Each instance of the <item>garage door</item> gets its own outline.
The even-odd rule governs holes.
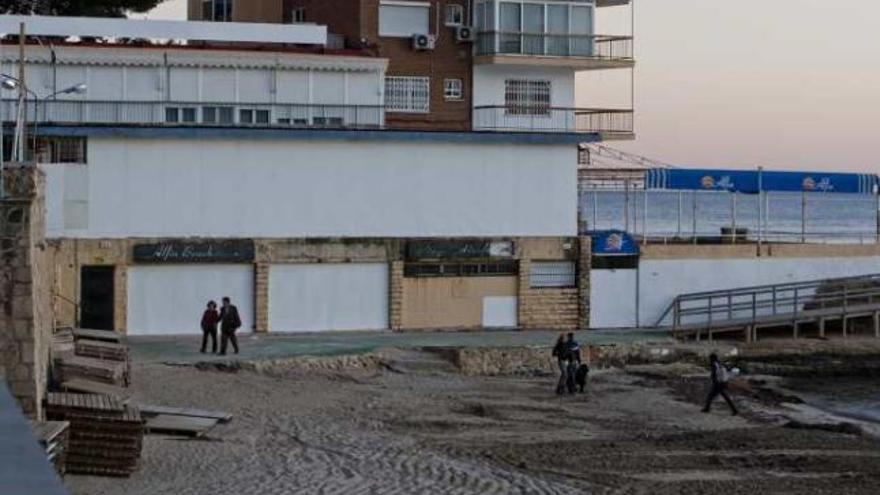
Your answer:
[[[200,318],[208,300],[215,300],[219,304],[222,296],[228,296],[239,309],[242,319],[242,331],[251,331],[253,314],[253,268],[249,265],[166,265],[162,266],[133,266],[128,269],[128,305],[127,318],[129,335],[200,334]]]
[[[271,265],[269,284],[269,326],[272,331],[316,331],[384,329],[388,328],[388,264],[325,264]]]

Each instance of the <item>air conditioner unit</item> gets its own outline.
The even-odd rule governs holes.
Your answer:
[[[472,27],[468,26],[458,26],[456,29],[456,41],[461,42],[474,42],[476,39],[476,32]]]
[[[436,42],[436,37],[432,35],[426,34],[414,34],[412,40],[412,48],[415,50],[434,50]]]

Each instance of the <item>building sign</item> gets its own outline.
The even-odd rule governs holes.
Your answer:
[[[135,262],[146,263],[249,263],[255,260],[255,250],[253,241],[218,241],[196,242],[173,241],[160,243],[140,244],[134,246],[133,258]]]
[[[821,173],[751,170],[664,169],[652,169],[646,173],[646,189],[651,190],[699,190],[737,192],[747,194],[756,194],[760,192],[819,192],[824,193],[875,194],[880,183],[880,177],[873,174]]]
[[[514,243],[509,241],[413,241],[407,244],[407,258],[412,260],[431,259],[464,259],[487,258],[514,258]]]
[[[627,233],[622,231],[611,230],[609,231],[599,231],[591,233],[592,241],[592,254],[602,256],[632,256],[639,255],[640,251],[638,244],[632,236]]]

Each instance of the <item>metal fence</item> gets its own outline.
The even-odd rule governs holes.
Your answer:
[[[607,190],[581,188],[579,204],[582,230],[620,229],[631,233],[646,243],[748,243],[761,242],[832,243],[874,243],[880,241],[880,213],[877,196],[850,194],[766,192],[760,195],[712,191],[679,191]]]
[[[513,55],[574,57],[610,61],[631,62],[633,58],[633,37],[627,36],[561,34],[499,31],[488,31],[477,34],[476,55]]]
[[[483,130],[517,132],[588,132],[633,133],[633,110],[607,109],[589,109],[567,108],[533,105],[500,105],[498,106],[475,106],[474,111],[474,130]]]
[[[140,125],[210,126],[352,128],[380,128],[384,126],[385,110],[383,106],[365,105],[333,105],[262,103],[161,102],[49,100],[45,101],[29,101],[27,107],[27,122],[67,124]],[[11,122],[16,120],[18,101],[6,99],[0,102],[0,121]]]

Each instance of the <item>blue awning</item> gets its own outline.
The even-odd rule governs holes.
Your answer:
[[[880,178],[875,174],[857,174],[814,172],[799,172],[696,169],[651,169],[646,176],[646,190],[700,190],[737,192],[748,194],[756,194],[760,192],[814,192],[860,194],[875,194],[880,183]]]

